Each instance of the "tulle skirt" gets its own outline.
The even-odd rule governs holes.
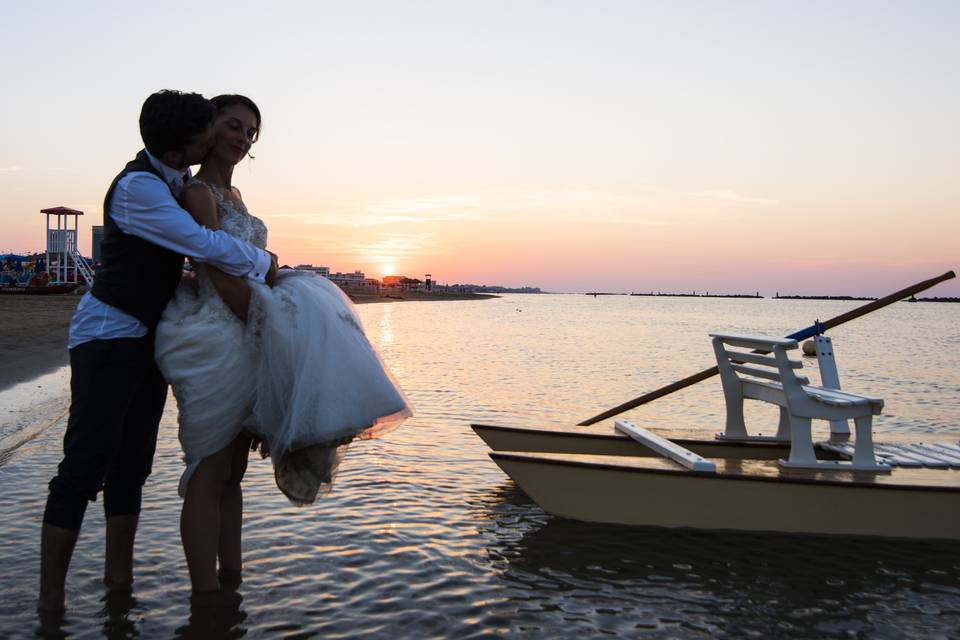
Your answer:
[[[277,485],[294,504],[309,504],[330,487],[350,440],[377,437],[395,428],[412,413],[407,400],[366,337],[352,303],[340,289],[324,277],[284,270],[273,288],[251,282],[251,301],[246,325],[234,318],[201,273],[198,283],[184,282],[168,305],[156,334],[156,360],[175,393],[179,411],[179,436],[187,466],[180,482],[180,496],[185,495],[189,479],[202,460],[227,446],[244,430],[261,439],[273,462]]]

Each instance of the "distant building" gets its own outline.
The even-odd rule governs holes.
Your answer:
[[[423,289],[423,283],[420,279],[404,278],[401,283],[403,290],[412,291],[419,291]]]
[[[518,293],[539,294],[543,291],[538,287],[532,287],[528,286],[520,287],[506,287],[498,285],[456,284],[434,284],[434,290],[441,291],[463,293],[491,293],[495,294],[504,293]]]
[[[383,282],[383,286],[386,288],[398,291],[418,291],[423,290],[423,282],[418,279],[409,278],[405,276],[385,276]]]
[[[338,272],[330,274],[326,277],[343,289],[349,291],[359,291],[367,289],[365,274],[358,270],[351,273],[344,273]]]
[[[299,264],[294,268],[298,271],[305,271],[314,273],[325,277],[329,277],[330,273],[329,267],[323,266],[314,266],[311,264]]]
[[[93,262],[100,262],[101,258],[101,248],[104,232],[104,227],[101,225],[92,225],[92,243],[91,254]]]

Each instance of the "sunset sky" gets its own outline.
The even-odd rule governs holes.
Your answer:
[[[100,223],[102,197],[112,177],[140,147],[137,119],[143,98],[160,88],[249,95],[265,116],[261,140],[233,178],[249,206],[270,228],[270,247],[288,264],[309,263],[381,277],[387,271],[442,281],[539,286],[550,291],[681,291],[882,294],[960,265],[960,1],[669,2],[451,1],[439,2],[20,3],[5,5],[0,30],[3,138],[0,142],[0,252],[42,250],[44,207],[63,205],[83,210],[80,247],[89,254],[91,225]],[[929,295],[960,295],[956,279]]]

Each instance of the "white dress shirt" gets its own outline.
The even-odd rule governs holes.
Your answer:
[[[109,214],[121,231],[173,251],[213,265],[230,275],[245,276],[260,282],[264,281],[271,264],[271,255],[220,230],[214,231],[201,226],[174,199],[191,175],[189,168],[182,171],[170,168],[146,151],[149,162],[163,175],[163,181],[150,172],[130,172],[116,184],[109,207]],[[70,349],[91,340],[133,337],[141,337],[147,334],[148,328],[134,317],[98,299],[89,292],[83,296],[71,321],[68,345]]]

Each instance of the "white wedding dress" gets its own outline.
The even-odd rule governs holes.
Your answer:
[[[185,278],[166,308],[156,333],[156,361],[175,394],[179,411],[179,435],[187,467],[180,481],[179,494],[184,496],[189,479],[203,459],[228,446],[243,429],[264,441],[273,461],[277,485],[295,504],[308,504],[330,487],[348,443],[354,438],[376,437],[391,430],[412,414],[407,401],[367,339],[350,299],[327,278],[308,273],[281,270],[275,288],[250,281],[251,298],[246,325],[224,305],[201,264],[192,279]],[[215,189],[207,185],[217,200],[220,229],[263,249],[266,245],[267,230],[262,221]]]

